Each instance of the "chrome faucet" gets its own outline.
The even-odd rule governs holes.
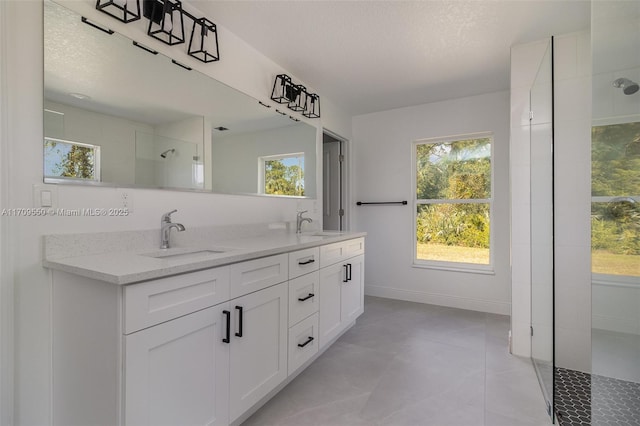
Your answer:
[[[313,219],[306,217],[301,216],[308,211],[306,210],[297,213],[296,233],[299,234],[302,232],[301,229],[302,223],[305,222],[311,223]]]
[[[171,215],[177,211],[177,209],[170,212],[164,214],[161,219],[161,249],[166,249],[170,248],[170,232],[172,228],[176,228],[180,232],[185,231],[185,227],[179,223],[171,223]]]

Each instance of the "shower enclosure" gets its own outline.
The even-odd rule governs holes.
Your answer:
[[[640,85],[640,1],[617,1],[613,2],[591,2],[591,26],[589,34],[572,34],[551,39],[530,90],[530,126],[531,356],[547,405],[551,421],[564,425],[640,425]]]

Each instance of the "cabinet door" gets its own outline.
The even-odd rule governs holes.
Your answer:
[[[287,283],[283,283],[234,299],[229,303],[233,314],[230,351],[230,420],[233,421],[265,396],[287,377],[287,339],[288,327],[287,320],[288,288]]]
[[[343,283],[341,291],[341,318],[345,326],[356,320],[364,311],[364,254],[350,259],[345,262],[347,266],[347,282]]]
[[[221,341],[226,335],[226,317],[223,311],[228,309],[228,304],[222,304],[175,319],[141,331],[125,336],[125,425],[228,425],[229,345]]]
[[[346,268],[343,264],[339,263],[320,269],[320,296],[319,300],[320,304],[319,309],[320,318],[319,333],[320,347],[324,346],[328,343],[342,331],[342,317],[341,296],[343,281],[346,280]]]

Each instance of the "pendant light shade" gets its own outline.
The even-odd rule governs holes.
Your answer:
[[[205,63],[217,61],[219,60],[219,56],[217,30],[216,25],[205,17],[194,20],[194,21],[189,44],[188,54],[196,58]]]
[[[292,96],[288,105],[288,108],[294,111],[299,112],[305,110],[306,99],[307,95],[306,87],[302,85],[293,85]]]
[[[101,11],[125,23],[136,21],[141,18],[140,9],[140,0],[97,0],[96,5],[96,9]]]
[[[174,45],[184,43],[185,39],[184,32],[184,26],[182,4],[180,0],[144,0],[144,16],[150,19],[147,34],[169,45]]]
[[[292,101],[294,94],[294,87],[291,78],[285,74],[277,75],[274,81],[274,85],[272,91],[271,99],[279,103],[289,103]]]
[[[307,93],[306,98],[305,109],[302,115],[311,118],[320,118],[320,100],[318,95],[314,93]]]

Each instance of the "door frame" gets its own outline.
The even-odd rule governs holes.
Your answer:
[[[323,127],[322,130],[322,139],[324,144],[324,135],[326,135],[339,142],[340,142],[341,152],[343,159],[340,170],[340,201],[341,207],[344,211],[340,225],[340,231],[345,231],[350,230],[351,214],[348,201],[350,198],[350,187],[349,183],[351,159],[351,145],[349,140],[330,130]],[[324,193],[325,189],[324,184],[324,156],[321,154],[322,162],[321,170],[323,171],[322,178],[322,196],[324,199]]]

